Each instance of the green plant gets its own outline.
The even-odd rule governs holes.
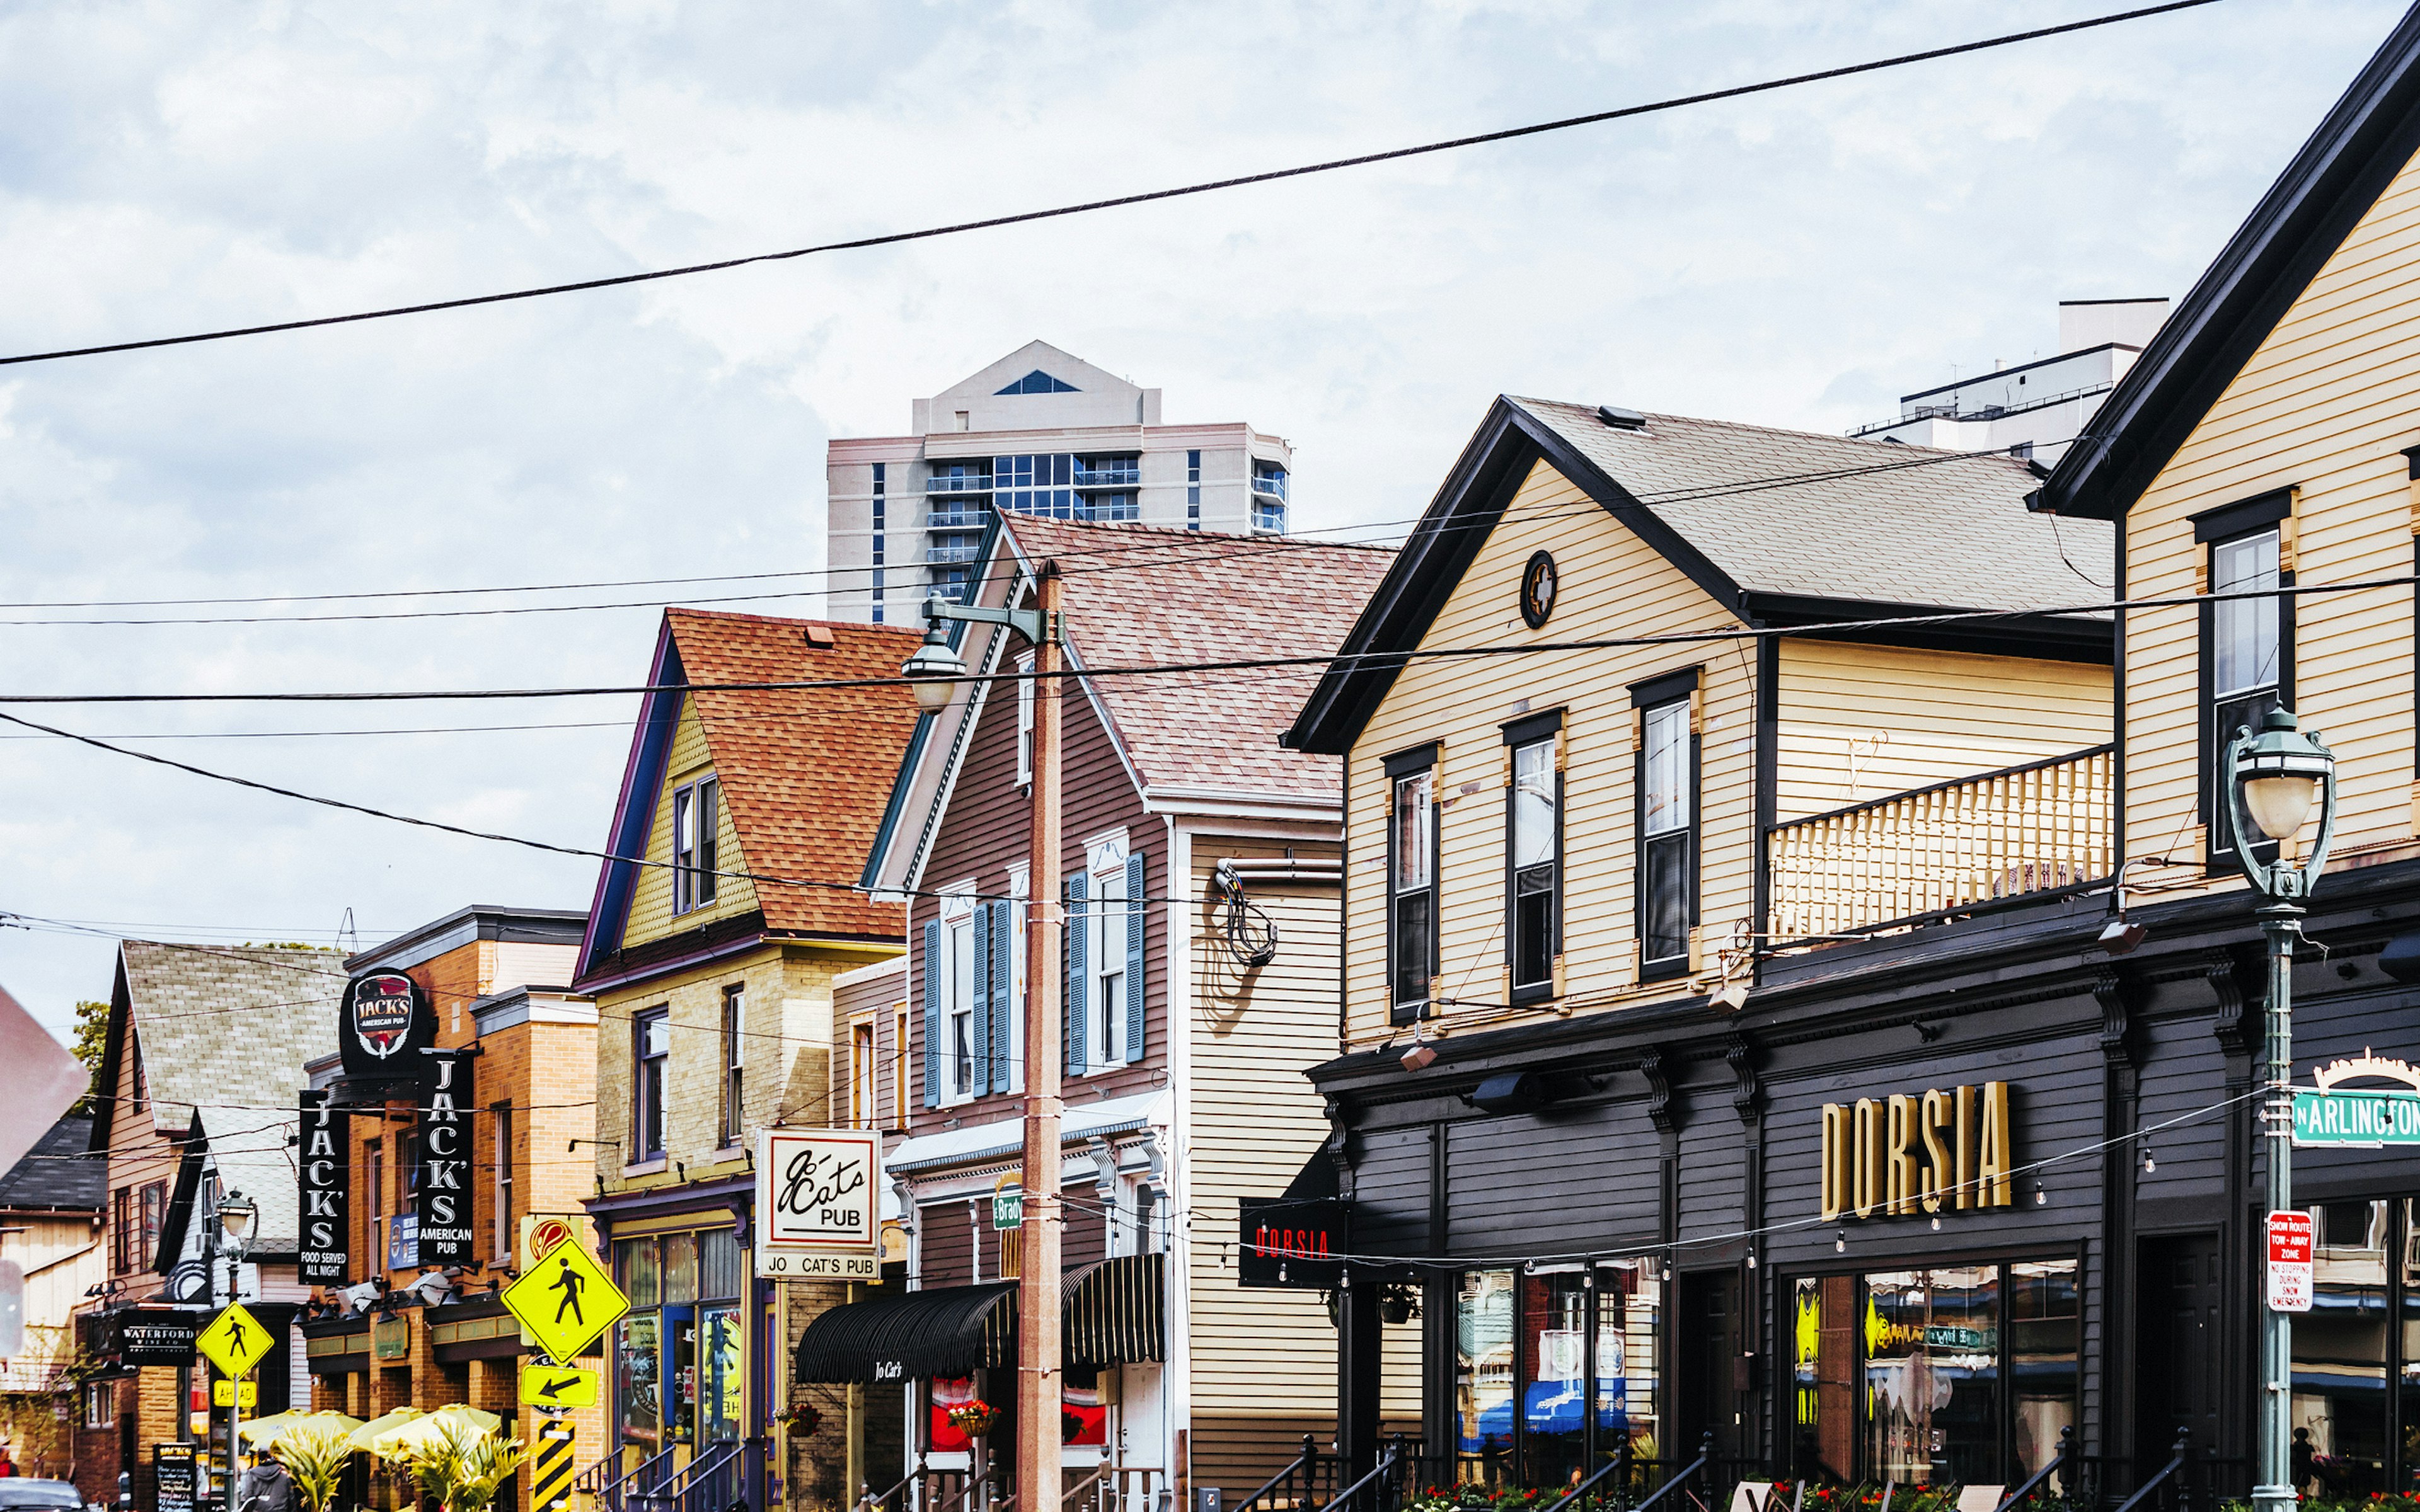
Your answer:
[[[306,1512],[324,1512],[335,1493],[347,1464],[355,1451],[349,1442],[352,1424],[338,1420],[317,1421],[305,1416],[279,1436],[271,1451],[290,1473]]]

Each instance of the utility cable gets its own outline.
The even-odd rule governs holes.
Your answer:
[[[2162,4],[1859,63],[1475,134],[1175,187],[916,229],[830,241],[783,251],[426,302],[184,334],[0,357],[0,366],[165,347],[479,306],[672,279],[830,253],[902,244],[1235,189],[1513,140],[1952,57],[2199,7],[2216,0],[2170,0]]]

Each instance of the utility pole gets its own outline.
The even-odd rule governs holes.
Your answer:
[[[1060,1279],[1063,1220],[1059,1192],[1062,1159],[1062,1028],[1059,1013],[1063,971],[1061,683],[1063,660],[1062,579],[1056,561],[1043,563],[1035,581],[1041,634],[1035,645],[1032,814],[1024,1045],[1026,1105],[1024,1123],[1022,1230],[1017,1337],[1016,1496],[1018,1506],[1032,1512],[1055,1512],[1061,1505],[1062,1326]]]

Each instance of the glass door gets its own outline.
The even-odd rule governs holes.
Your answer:
[[[735,1306],[718,1306],[702,1310],[699,1331],[703,1352],[704,1381],[701,1406],[701,1438],[708,1443],[734,1440],[743,1435],[745,1380],[745,1344],[741,1312]]]
[[[697,1444],[699,1401],[698,1315],[695,1305],[667,1306],[662,1309],[664,1412],[664,1444]]]

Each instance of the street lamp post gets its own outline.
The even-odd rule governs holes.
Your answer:
[[[1035,648],[1024,1051],[1023,1196],[1017,1335],[1016,1501],[1019,1507],[1048,1510],[1061,1506],[1061,1271],[1062,1057],[1059,1011],[1062,918],[1060,679],[1063,663],[1062,579],[1056,562],[1044,563],[1034,580],[1035,608],[985,608],[926,598],[926,640],[902,669],[923,708],[936,712],[949,705],[967,666],[949,641],[946,621],[996,624],[1019,631]]]
[[[238,1190],[230,1190],[218,1199],[215,1229],[205,1227],[206,1238],[224,1233],[224,1247],[229,1258],[228,1302],[231,1306],[240,1302],[240,1261],[249,1245],[256,1207]],[[225,1476],[223,1487],[221,1506],[231,1510],[235,1507],[240,1469],[240,1381],[234,1381],[230,1394]],[[215,1288],[214,1273],[209,1282]]]
[[[2308,897],[2325,864],[2335,817],[2335,758],[2314,732],[2303,733],[2291,712],[2276,708],[2264,716],[2257,730],[2240,729],[2225,753],[2222,824],[2232,833],[2238,863],[2266,903],[2256,912],[2266,940],[2269,972],[2266,1015],[2267,1093],[2261,1109],[2267,1149],[2267,1212],[2284,1212],[2291,1207],[2292,1094],[2290,973],[2295,942],[2301,938],[2302,900]],[[2262,1390],[2258,1414],[2257,1483],[2251,1493],[2255,1512],[2291,1512],[2298,1499],[2290,1472],[2291,1316],[2274,1307],[2263,1306]],[[2284,849],[2307,825],[2314,806],[2319,810],[2319,832],[2300,862],[2288,862]],[[2255,848],[2262,838],[2278,843],[2274,861],[2262,862]]]

